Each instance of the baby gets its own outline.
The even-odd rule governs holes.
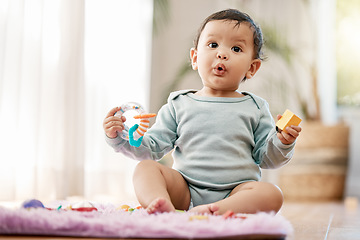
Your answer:
[[[176,209],[193,211],[199,213],[222,214],[228,210],[238,213],[255,213],[259,211],[277,211],[282,207],[283,197],[281,190],[273,184],[259,181],[261,176],[261,168],[277,168],[287,163],[292,158],[295,141],[302,128],[298,126],[291,126],[280,133],[276,132],[274,121],[270,113],[268,103],[263,99],[251,93],[237,91],[242,81],[252,78],[261,66],[261,50],[263,43],[261,30],[248,15],[233,8],[212,14],[204,21],[194,42],[195,46],[190,51],[192,68],[198,72],[203,84],[201,90],[185,90],[171,93],[166,104],[160,109],[155,123],[144,136],[142,144],[139,148],[131,146],[117,134],[124,129],[125,116],[120,118],[113,115],[120,109],[115,107],[108,113],[103,124],[108,144],[118,151],[134,159],[142,160],[135,169],[133,181],[138,201],[150,213],[175,211]],[[174,165],[171,169],[153,160],[158,160],[173,149]]]

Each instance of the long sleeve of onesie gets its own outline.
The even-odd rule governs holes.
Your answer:
[[[137,148],[129,144],[129,142],[123,139],[119,136],[113,139],[106,137],[106,141],[116,152],[120,152],[127,156],[136,160],[143,160],[148,159],[155,160],[159,160],[166,154],[174,148],[174,142],[176,141],[177,135],[176,131],[177,129],[177,125],[172,112],[168,105],[164,105],[157,114],[156,123],[146,132],[141,145]]]
[[[295,143],[288,145],[284,144],[278,139],[274,121],[269,110],[269,107],[266,101],[259,101],[259,99],[255,99],[256,102],[263,105],[258,105],[261,112],[258,125],[255,129],[254,133],[255,145],[253,151],[253,155],[255,160],[259,163],[261,168],[278,168],[286,164],[291,158],[293,154],[293,150]]]

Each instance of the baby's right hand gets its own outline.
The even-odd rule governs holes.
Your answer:
[[[114,116],[116,112],[120,110],[120,107],[116,107],[109,111],[109,112],[106,116],[103,123],[103,127],[106,135],[110,138],[115,138],[118,136],[118,132],[120,132],[124,130],[124,123],[126,120],[127,119],[123,116],[121,116],[121,118],[117,116]]]

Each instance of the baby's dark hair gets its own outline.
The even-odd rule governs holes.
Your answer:
[[[255,55],[253,56],[257,59],[261,59],[262,61],[262,47],[264,43],[263,36],[262,32],[260,28],[252,19],[249,15],[238,10],[234,9],[227,9],[215,13],[206,18],[199,28],[197,35],[194,41],[194,45],[197,50],[200,36],[203,30],[208,22],[216,20],[232,21],[237,21],[236,26],[240,25],[243,21],[249,23],[253,31],[254,47],[254,51]]]

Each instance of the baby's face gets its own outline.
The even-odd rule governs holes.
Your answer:
[[[191,56],[193,69],[198,70],[200,76],[205,87],[210,87],[211,89],[223,91],[235,91],[238,89],[240,82],[245,78],[250,79],[255,73],[260,66],[260,59],[253,59],[254,53],[253,32],[248,23],[244,22],[237,26],[235,21],[214,20],[207,23],[201,34],[199,39],[198,48],[191,50]]]

